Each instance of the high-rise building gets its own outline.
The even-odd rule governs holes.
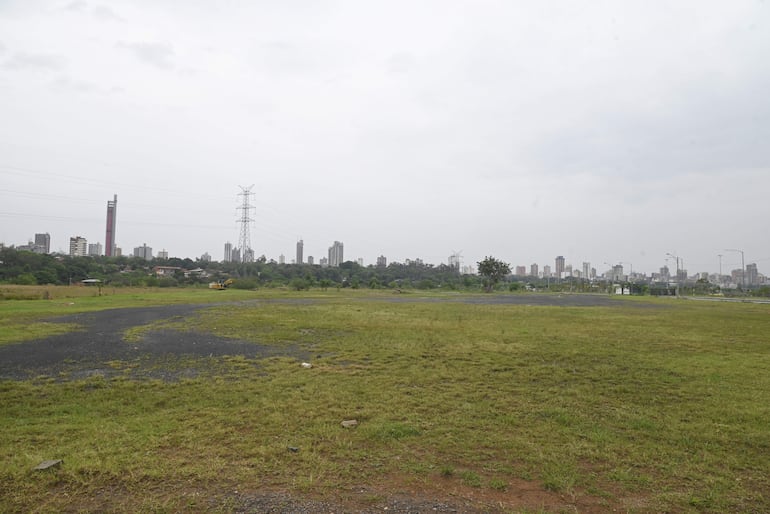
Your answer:
[[[106,230],[104,251],[107,257],[115,256],[115,244],[116,222],[116,216],[117,196],[115,193],[113,200],[107,202]]]
[[[159,251],[157,255],[158,260],[159,259],[166,260],[168,259],[168,253],[164,248],[163,250]]]
[[[232,255],[233,247],[231,243],[227,242],[224,246],[224,257],[223,262],[231,262],[232,260]]]
[[[592,278],[591,275],[591,269],[590,262],[584,262],[582,263],[583,271],[583,277],[584,279],[588,279]]]
[[[517,265],[515,269],[515,275],[518,276],[522,277],[526,276],[526,266],[519,266]]]
[[[37,248],[37,252],[46,254],[50,253],[50,235],[47,233],[39,233],[35,235],[35,245]]]
[[[135,247],[133,252],[133,256],[147,260],[152,260],[153,257],[152,252],[152,248],[147,246],[145,242],[141,247]]]
[[[207,253],[209,252],[206,252],[200,256],[200,261],[205,262],[211,262],[211,258],[210,254]]]
[[[313,265],[314,264],[314,260],[313,256],[308,256],[307,261],[307,262],[309,265]]]
[[[328,265],[331,267],[338,267],[343,262],[343,243],[338,241],[334,241],[333,245],[328,249]]]
[[[285,256],[284,254],[280,254],[279,256],[278,263],[282,265],[285,264]]]
[[[296,244],[296,264],[303,264],[303,241],[301,238]]]
[[[562,277],[562,275],[565,271],[565,260],[563,256],[557,256],[555,260],[555,275],[557,279],[563,278]]]
[[[454,252],[449,256],[448,261],[448,267],[458,272],[460,271],[461,264],[460,259],[460,252]]]
[[[76,236],[70,238],[69,253],[70,256],[87,256],[87,249],[88,251],[87,241],[84,237]]]
[[[539,273],[539,269],[538,264],[534,263],[530,265],[530,276],[537,277],[538,277]]]
[[[102,254],[103,248],[101,244],[102,243],[96,243],[92,244],[88,244],[88,255],[91,256],[101,256]]]
[[[233,248],[231,252],[231,255],[230,262],[241,262],[241,252],[239,248]]]
[[[759,284],[758,276],[758,272],[756,263],[746,264],[746,284],[750,286],[757,285]]]
[[[543,268],[543,278],[546,278],[551,277],[551,268],[549,265],[545,265]]]
[[[377,267],[387,267],[387,259],[384,255],[380,255],[377,259]],[[459,267],[459,263],[458,261],[458,265]]]

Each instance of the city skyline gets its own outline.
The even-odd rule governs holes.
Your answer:
[[[725,249],[717,255],[719,262],[719,270],[705,269],[699,270],[687,269],[685,260],[674,254],[668,252],[663,260],[664,264],[653,270],[633,270],[633,263],[626,261],[612,263],[605,261],[600,264],[584,261],[579,264],[570,261],[562,255],[557,255],[553,260],[554,265],[552,274],[550,265],[539,262],[524,265],[495,256],[511,266],[512,276],[545,276],[560,277],[565,276],[594,277],[609,274],[613,277],[634,275],[650,277],[660,274],[663,270],[672,270],[671,262],[675,271],[668,271],[672,276],[676,276],[680,269],[686,276],[695,276],[703,273],[724,277],[735,276],[736,272],[740,271],[741,280],[747,280],[749,284],[756,284],[756,277],[764,274],[756,262],[745,260],[745,251],[738,249]],[[389,258],[385,255],[378,255],[373,262],[368,262],[362,257],[343,259],[343,242],[335,240],[327,249],[327,254],[320,254],[319,265],[336,267],[347,260],[374,266],[389,262],[402,263],[416,262],[434,265],[444,264],[451,267],[457,267],[463,272],[475,272],[475,265],[463,261],[461,252],[452,251],[444,260],[434,262],[418,257],[408,257],[402,260]],[[106,255],[101,253],[102,243],[88,243],[88,239],[81,236],[70,236],[68,251],[58,250],[58,253],[80,256]],[[41,251],[42,245],[50,245],[50,233],[36,233],[34,243],[30,240],[29,244],[21,245],[0,241],[4,245],[34,251]],[[156,257],[165,259],[174,258],[197,260],[211,260],[210,252],[205,251],[198,255],[175,255],[164,248]],[[228,240],[224,245],[224,253],[223,262],[242,261],[241,249]],[[143,242],[141,247],[134,247],[132,253],[124,254],[149,260],[153,258],[152,247]],[[291,262],[300,264],[304,263],[304,239],[298,239],[295,244],[296,259]],[[274,256],[256,253],[255,258],[264,256],[268,260],[280,263],[285,263],[284,253]],[[108,205],[108,229],[106,238],[110,235],[110,220],[115,220],[113,200]],[[730,252],[740,256],[740,266],[735,266],[734,261],[726,260],[723,267],[723,260]],[[308,255],[308,264],[313,264],[313,255]],[[116,232],[115,224],[112,224],[112,234]],[[542,272],[538,271],[542,265]],[[238,230],[242,232],[242,226]]]
[[[104,203],[119,195],[116,240],[124,255],[145,242],[174,256],[221,258],[223,243],[240,244],[238,218],[252,218],[250,240],[255,256],[295,256],[298,235],[304,239],[304,255],[326,259],[333,240],[345,242],[345,255],[372,265],[381,254],[391,262],[418,258],[437,265],[459,251],[464,265],[473,265],[489,254],[517,266],[553,266],[558,254],[580,270],[584,261],[603,268],[607,262],[651,273],[678,257],[692,273],[740,268],[741,255],[761,272],[770,266],[770,241],[760,230],[770,215],[770,103],[765,99],[770,76],[770,4],[746,0],[728,2],[686,0],[663,6],[641,2],[580,5],[561,0],[546,5],[489,1],[480,5],[457,1],[367,3],[261,4],[237,0],[217,9],[196,2],[180,10],[162,2],[105,6],[87,0],[75,2],[0,2],[0,242],[24,246],[38,233],[50,233],[50,249],[66,251],[74,235],[106,245]],[[254,194],[248,210],[237,198],[240,184]]]

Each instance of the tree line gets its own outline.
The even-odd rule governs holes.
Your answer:
[[[392,263],[387,266],[362,266],[352,261],[346,261],[338,267],[325,267],[307,264],[282,264],[262,258],[250,263],[206,261],[176,258],[147,260],[130,256],[112,257],[97,256],[81,257],[41,254],[3,247],[0,251],[0,283],[30,285],[59,285],[76,284],[88,279],[97,279],[107,285],[116,286],[170,287],[199,285],[228,278],[234,278],[233,288],[253,289],[260,287],[289,287],[297,289],[342,287],[361,288],[409,288],[428,289],[441,288],[453,290],[480,289],[482,279],[474,275],[461,275],[456,269],[443,264],[437,266],[421,263]],[[179,268],[167,276],[156,276],[153,270],[157,266]]]

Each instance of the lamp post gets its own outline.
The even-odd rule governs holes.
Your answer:
[[[680,293],[680,276],[679,257],[676,255],[669,253],[666,254],[666,255],[675,259],[676,261],[676,296],[679,297]]]
[[[741,283],[743,292],[745,293],[745,266],[744,251],[740,249],[726,249],[723,251],[739,252],[741,255],[742,269],[741,267],[742,272],[741,277]]]

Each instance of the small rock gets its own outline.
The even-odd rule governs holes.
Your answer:
[[[60,459],[56,459],[58,460],[47,460],[42,462],[35,467],[34,470],[44,470],[56,467],[58,467],[64,462]]]
[[[290,446],[289,445],[288,450],[295,453],[299,451],[299,448],[297,447]]]
[[[302,362],[301,365],[302,367],[307,369],[312,368],[312,364],[307,362]]]
[[[345,420],[341,422],[342,427],[345,428],[350,428],[354,427],[358,425],[358,421],[354,419],[352,420]]]

